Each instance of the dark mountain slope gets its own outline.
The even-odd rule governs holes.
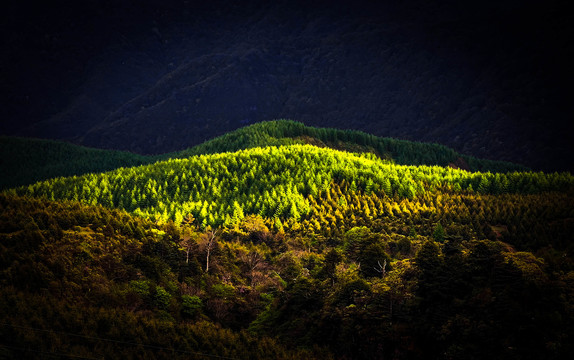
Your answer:
[[[36,111],[34,125],[13,130],[19,134],[66,139],[91,146],[128,150],[149,154],[183,149],[249,123],[277,118],[291,118],[312,125],[358,129],[377,135],[436,142],[476,156],[523,163],[538,169],[571,169],[572,163],[563,156],[573,151],[570,142],[572,108],[564,91],[571,78],[569,66],[572,25],[558,0],[546,3],[542,7],[530,2],[472,2],[468,3],[407,1],[400,5],[386,3],[368,7],[367,2],[303,3],[275,2],[272,6],[253,1],[234,6],[183,4],[175,1],[162,6],[139,3],[132,17],[130,7],[93,5],[100,13],[94,20],[94,30],[83,29],[93,46],[88,54],[80,52],[88,66],[59,80],[69,84],[61,94],[49,94],[53,104]],[[65,22],[57,34],[66,40],[72,30]],[[25,80],[10,90],[16,95],[27,89]],[[28,121],[23,111],[12,108],[11,115]],[[16,58],[29,54],[15,48]],[[65,47],[61,59],[72,51]]]

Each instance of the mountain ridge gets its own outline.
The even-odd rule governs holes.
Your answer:
[[[68,143],[19,138],[0,137],[0,170],[7,175],[1,178],[0,189],[29,184],[52,177],[74,175],[79,175],[89,172],[98,172],[147,163],[170,158],[184,158],[188,156],[238,150],[251,147],[272,146],[305,143],[354,152],[371,152],[382,158],[406,165],[422,164],[461,167],[468,170],[505,171],[526,171],[525,167],[515,164],[478,159],[457,153],[451,149],[437,144],[426,144],[379,137],[356,131],[347,131],[330,128],[318,128],[308,127],[301,123],[285,120],[263,122],[241,128],[183,151],[153,156],[146,156],[131,153],[79,147]]]
[[[29,123],[30,127],[17,134],[59,138],[90,146],[154,154],[181,150],[247,124],[275,118],[292,118],[313,126],[330,126],[359,129],[377,135],[440,143],[477,157],[520,162],[536,169],[571,170],[571,162],[563,155],[572,152],[570,139],[572,106],[564,96],[570,74],[566,65],[572,56],[563,45],[571,42],[571,23],[564,19],[559,2],[552,2],[541,8],[531,4],[473,2],[469,7],[410,1],[402,5],[356,6],[342,2],[325,7],[300,1],[301,7],[282,2],[264,6],[258,1],[230,7],[171,4],[157,10],[145,2],[139,12],[142,18],[121,18],[128,10],[122,7],[113,14],[113,23],[120,36],[96,43],[103,48],[88,60],[90,65],[70,82],[76,84],[52,102],[60,105],[30,106],[31,101],[45,102],[32,88],[10,81],[15,100],[6,105],[26,104],[7,128]],[[19,54],[24,64],[35,58],[15,48],[13,38],[9,44],[17,61]],[[46,111],[46,107],[57,108],[36,121],[25,111]],[[58,36],[66,37],[65,31],[48,38],[45,42],[58,48]],[[102,9],[93,22],[104,21],[108,10]],[[539,24],[534,32],[528,24]]]

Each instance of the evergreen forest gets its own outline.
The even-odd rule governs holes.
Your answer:
[[[362,132],[308,127],[296,122],[283,120],[254,124],[180,152],[150,156],[90,149],[54,142],[2,138],[3,191],[0,195],[0,358],[151,359],[568,359],[574,351],[574,176],[569,173],[535,173],[520,165],[464,156],[444,146],[376,137]]]
[[[88,148],[60,141],[0,136],[0,172],[7,175],[0,178],[0,189],[10,188],[56,177],[78,175],[103,172],[122,167],[135,166],[173,158],[185,158],[195,155],[231,152],[254,147],[277,146],[300,144],[308,144],[353,152],[370,152],[381,158],[405,165],[433,165],[459,167],[468,170],[507,172],[529,170],[526,167],[508,162],[487,160],[463,155],[443,145],[414,142],[374,136],[359,131],[309,127],[299,122],[287,120],[278,120],[258,123],[234,131],[187,149],[170,153],[146,156],[128,152]]]

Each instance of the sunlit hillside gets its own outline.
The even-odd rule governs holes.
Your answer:
[[[571,352],[574,338],[571,296],[573,292],[574,177],[568,173],[544,173],[509,171],[516,165],[463,159],[467,165],[500,166],[504,172],[473,172],[446,166],[402,165],[420,149],[428,149],[419,162],[446,162],[453,153],[444,147],[377,138],[361,133],[309,128],[293,122],[274,122],[246,128],[182,153],[144,165],[51,179],[3,191],[0,197],[0,354],[10,359],[59,354],[76,357],[168,358],[299,359],[445,358],[535,358],[566,359]]]
[[[468,170],[493,171],[507,172],[528,170],[526,167],[506,162],[486,160],[460,154],[447,147],[436,144],[421,143],[378,137],[361,132],[328,128],[309,127],[297,122],[285,120],[279,120],[259,123],[239,129],[182,151],[152,156],[147,156],[126,152],[88,148],[63,142],[35,139],[0,137],[0,172],[7,175],[0,178],[0,189],[25,185],[55,177],[79,175],[106,171],[118,168],[150,163],[171,158],[184,158],[194,155],[232,152],[247,148],[296,144],[309,144],[354,152],[371,152],[382,158],[404,165],[433,165],[461,167]]]
[[[228,225],[236,222],[246,214],[256,214],[267,217],[300,219],[311,211],[308,196],[317,196],[320,190],[328,189],[333,181],[338,184],[346,181],[354,191],[361,190],[368,194],[374,193],[381,196],[413,199],[418,196],[444,191],[458,193],[476,192],[480,194],[537,193],[545,191],[563,191],[572,189],[574,178],[567,174],[517,173],[474,173],[442,167],[406,166],[391,164],[371,154],[356,154],[306,145],[292,145],[281,147],[253,148],[237,152],[195,156],[184,159],[174,159],[140,167],[124,168],[105,173],[54,179],[13,190],[14,194],[38,196],[54,200],[78,200],[88,204],[98,204],[111,208],[121,208],[145,217],[166,221],[170,219],[178,223],[190,213],[203,225]]]

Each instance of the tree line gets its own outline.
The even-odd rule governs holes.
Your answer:
[[[136,166],[174,158],[185,158],[196,155],[236,151],[253,147],[280,146],[298,144],[309,144],[352,152],[366,152],[375,154],[379,157],[402,165],[418,165],[461,166],[467,170],[496,172],[525,171],[526,167],[504,162],[479,159],[459,154],[449,148],[436,144],[419,143],[388,138],[383,138],[357,131],[310,127],[294,121],[280,120],[259,123],[239,129],[191,148],[177,152],[150,156],[146,156],[127,152],[87,148],[59,141],[8,137],[0,137],[0,172],[9,175],[0,178],[0,189],[4,189],[28,184],[60,176],[71,176],[108,171],[123,167]]]
[[[137,215],[165,221],[170,219],[178,223],[190,214],[199,221],[202,227],[234,224],[245,215],[253,214],[285,220],[290,218],[298,220],[309,215],[311,203],[307,196],[314,196],[336,183],[346,182],[351,191],[360,191],[380,197],[412,199],[446,191],[464,194],[532,194],[555,191],[571,191],[574,179],[569,173],[546,174],[529,172],[489,173],[473,172],[436,166],[406,166],[393,164],[368,153],[356,154],[308,145],[292,145],[279,147],[253,148],[236,152],[194,156],[184,159],[173,159],[139,167],[121,168],[110,172],[52,179],[11,190],[13,194],[45,197],[52,200],[64,199],[77,200],[89,204],[124,209]]]

